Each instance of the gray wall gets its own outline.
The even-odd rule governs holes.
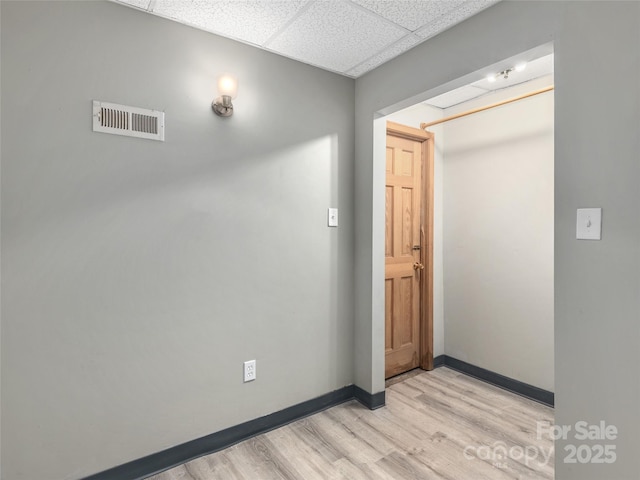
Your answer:
[[[620,427],[617,463],[610,465],[564,465],[562,441],[558,443],[556,479],[635,479],[640,468],[638,345],[640,341],[640,230],[638,177],[640,3],[634,2],[502,2],[355,81],[356,157],[353,165],[353,81],[112,4],[1,2],[2,20],[2,476],[5,480],[77,478],[296,403],[353,382],[373,393],[384,389],[383,319],[384,169],[373,159],[373,119],[475,79],[471,72],[553,40],[556,57],[555,126],[555,310],[557,423],[605,420]],[[92,98],[167,111],[167,142],[161,143],[91,133],[89,115]],[[222,69],[241,77],[236,116],[226,122],[212,116],[213,78]],[[600,205],[605,210],[602,242],[575,241],[575,208]],[[241,361],[258,358],[258,381],[241,384]],[[342,222],[338,230],[326,229],[326,207],[338,205]]]
[[[617,461],[612,464],[564,464],[564,441],[557,442],[556,478],[564,480],[635,479],[640,469],[638,430],[640,426],[640,386],[639,378],[640,308],[640,190],[636,187],[640,172],[638,131],[640,127],[640,71],[638,46],[640,42],[640,2],[501,2],[360,78],[356,83],[356,270],[355,383],[374,393],[384,389],[384,313],[382,301],[384,262],[384,166],[373,157],[373,119],[481,77],[488,66],[549,42],[554,42],[555,64],[555,351],[556,423],[572,425],[580,419],[592,423],[602,420],[618,426]],[[603,207],[604,234],[601,242],[575,241],[575,209],[587,206]]]
[[[293,405],[353,383],[353,217],[354,81],[271,54],[115,4],[102,2],[2,2],[2,478],[6,480],[75,479]],[[164,143],[91,132],[92,99],[165,110],[167,129]],[[239,75],[239,92],[233,118],[218,119],[210,109],[217,74],[225,70]],[[258,380],[242,384],[242,361],[256,358]],[[340,228],[327,229],[327,207],[340,207]]]
[[[445,349],[447,355],[547,390],[554,391],[554,281],[554,221],[553,182],[554,158],[553,91],[445,123],[446,140],[444,144],[444,283],[446,340]],[[541,78],[444,110],[447,116],[526,93],[553,84],[553,78]]]

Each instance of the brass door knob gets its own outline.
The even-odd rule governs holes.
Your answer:
[[[413,266],[414,270],[423,270],[425,268],[423,264],[416,262]]]

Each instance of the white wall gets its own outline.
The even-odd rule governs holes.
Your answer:
[[[611,464],[566,464],[562,452],[572,438],[556,442],[556,479],[562,480],[636,479],[640,468],[640,409],[639,357],[640,329],[640,190],[636,187],[640,172],[638,131],[640,123],[640,2],[501,2],[416,47],[356,80],[356,260],[355,383],[371,393],[384,390],[384,306],[382,302],[384,282],[384,162],[374,156],[374,119],[483,77],[503,60],[553,42],[555,58],[555,107],[554,310],[556,422],[568,426],[582,420],[593,424],[603,420],[618,427],[620,433],[615,441],[617,460]],[[603,207],[603,240],[596,243],[575,240],[575,209],[586,206]]]
[[[445,347],[447,355],[547,390],[554,391],[553,292],[554,188],[553,181],[554,158],[553,91],[445,123],[444,164],[444,249]],[[447,116],[526,93],[552,84],[552,78],[542,78],[493,93],[446,109]]]
[[[443,197],[442,186],[443,163],[444,130],[442,125],[438,125],[428,130],[435,135],[434,150],[434,202],[433,275],[433,347],[434,357],[445,354],[444,296],[443,289],[443,227],[442,204]],[[391,121],[415,128],[420,128],[420,123],[439,119],[443,117],[443,110],[420,103],[385,117],[384,121]]]
[[[2,65],[2,229],[2,478],[6,480],[76,479],[273,412],[353,383],[353,123],[354,81],[191,28],[109,2],[2,2]],[[92,99],[165,110],[167,130],[164,143],[91,132]],[[217,73],[233,71],[240,80],[235,116],[222,120],[211,111]],[[242,361],[257,358],[257,381],[242,384]],[[328,206],[340,208],[340,228],[326,226]]]

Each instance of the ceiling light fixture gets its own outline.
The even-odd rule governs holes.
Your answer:
[[[509,74],[515,71],[517,72],[521,72],[526,69],[527,63],[525,62],[520,62],[514,67],[507,68],[497,73],[493,73],[489,74],[486,78],[489,83],[494,83],[500,76],[504,79],[509,79]]]
[[[227,117],[232,116],[234,107],[231,100],[237,97],[238,83],[237,77],[227,74],[218,77],[217,85],[219,96],[212,102],[211,106],[213,110],[218,116]]]
[[[490,83],[495,83],[500,76],[504,79],[508,79],[509,78],[509,74],[514,71],[514,68],[508,68],[506,69],[501,71],[497,73],[492,73],[488,75],[487,74],[486,80]]]
[[[515,69],[511,68],[509,68],[502,71],[497,74],[498,76],[502,76],[505,80],[508,79],[509,75]]]

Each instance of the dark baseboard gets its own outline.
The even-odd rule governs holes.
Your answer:
[[[445,355],[440,355],[433,358],[433,367],[436,368],[440,367],[444,365],[445,365]]]
[[[485,369],[454,358],[446,355],[443,355],[436,358],[443,357],[443,362],[440,366],[446,366],[452,369],[484,381],[551,407],[554,407],[554,393],[519,381]],[[434,359],[434,367],[436,360]]]
[[[367,392],[359,387],[354,385],[354,397],[361,403],[367,407],[371,410],[374,410],[384,406],[385,404],[385,391],[379,392],[375,394],[371,394]]]
[[[206,436],[133,461],[124,464],[87,477],[83,480],[139,480],[182,464],[190,460],[218,451],[255,436],[280,427],[289,423],[350,400],[356,399],[372,410],[384,406],[385,397],[383,392],[371,394],[354,385],[350,385],[340,389],[282,410]]]

